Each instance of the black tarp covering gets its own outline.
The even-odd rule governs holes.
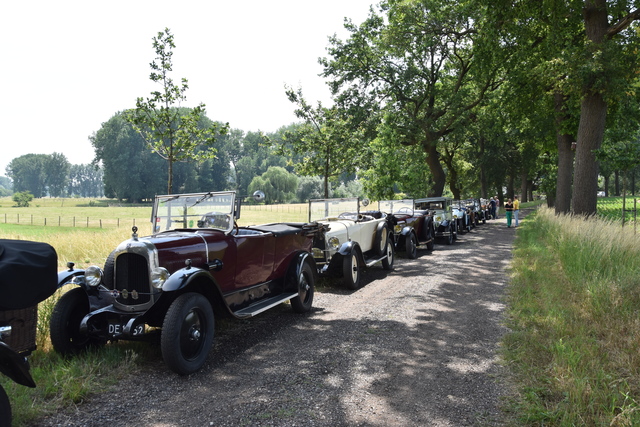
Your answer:
[[[19,240],[0,239],[0,310],[15,310],[30,307],[47,298],[57,290],[57,255],[54,248],[47,243]]]

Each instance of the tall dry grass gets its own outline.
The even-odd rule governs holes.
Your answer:
[[[513,279],[508,298],[509,303],[507,324],[511,330],[503,340],[504,358],[513,369],[519,387],[519,395],[513,404],[519,422],[525,425],[640,425],[640,375],[640,237],[608,220],[561,215],[557,217],[551,209],[540,208],[532,221],[528,220],[519,231],[512,266]]]

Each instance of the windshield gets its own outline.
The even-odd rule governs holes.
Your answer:
[[[404,214],[413,215],[414,207],[414,199],[405,199],[403,200],[395,200],[379,201],[379,210],[391,214]]]
[[[336,218],[343,214],[359,214],[359,198],[337,198],[335,199],[311,199],[309,202],[309,222],[329,218]]]
[[[202,193],[175,195],[156,196],[153,211],[152,222],[154,226],[153,233],[169,230],[192,228],[206,228],[215,229],[227,232],[233,228],[233,219],[235,192],[219,192],[217,193]]]

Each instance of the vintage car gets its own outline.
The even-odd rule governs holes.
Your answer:
[[[471,198],[464,201],[471,216],[471,221],[473,226],[477,226],[481,223],[486,223],[487,213],[487,209],[482,205],[480,200]]]
[[[463,201],[456,200],[452,202],[452,212],[453,218],[456,222],[456,228],[458,232],[463,233],[470,232],[472,227],[471,212]]]
[[[76,285],[62,296],[55,306],[50,321],[51,340],[55,350],[63,354],[73,354],[89,346],[101,345],[109,341],[159,339],[162,356],[167,366],[178,374],[186,375],[199,370],[205,362],[214,339],[214,317],[249,318],[288,300],[294,312],[309,312],[312,306],[317,267],[311,253],[314,237],[323,232],[323,226],[316,223],[284,223],[238,227],[236,221],[240,216],[240,203],[233,191],[156,196],[151,216],[153,235],[140,237],[135,226],[131,238],[121,243],[107,258],[104,267],[90,266],[85,270],[75,269],[71,262],[67,271],[59,273],[59,285]],[[257,192],[256,198],[264,198],[263,194]]]
[[[411,259],[417,258],[417,252],[418,246],[424,245],[429,250],[433,250],[434,246],[435,236],[434,221],[428,210],[424,210],[416,209],[414,199],[405,199],[401,200],[392,200],[380,201],[378,206],[379,210],[386,213],[395,219],[394,224],[393,233],[396,252],[404,251],[407,257]]]
[[[428,210],[433,215],[435,231],[435,236],[443,239],[446,244],[452,244],[457,238],[457,224],[453,217],[452,204],[452,199],[447,197],[428,197],[430,198],[415,199],[415,203],[416,209]]]
[[[361,272],[364,267],[370,267],[381,261],[384,270],[392,270],[394,261],[394,247],[390,231],[389,219],[385,213],[378,211],[360,211],[360,205],[367,206],[369,201],[362,201],[358,198],[342,198],[340,199],[313,199],[309,201],[309,221],[317,222],[325,225],[329,228],[322,234],[317,234],[313,244],[313,255],[321,275],[342,276],[345,285],[350,289],[358,289],[361,284]]]

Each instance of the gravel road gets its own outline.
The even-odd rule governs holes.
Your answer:
[[[506,424],[498,407],[506,382],[496,352],[499,340],[506,330],[501,324],[504,307],[503,297],[508,280],[506,269],[510,261],[515,229],[506,227],[505,219],[490,221],[459,237],[453,245],[437,244],[433,253],[420,248],[417,260],[409,260],[398,254],[393,272],[384,271],[379,265],[364,272],[364,287],[354,292],[341,287],[338,281],[324,281],[315,296],[313,312],[303,315],[293,314],[286,304],[248,320],[231,322],[219,333],[207,363],[200,372],[182,378],[165,368],[160,355],[134,377],[124,380],[109,392],[93,397],[76,407],[39,421],[37,426],[152,426],[156,427],[197,426],[497,426]]]

